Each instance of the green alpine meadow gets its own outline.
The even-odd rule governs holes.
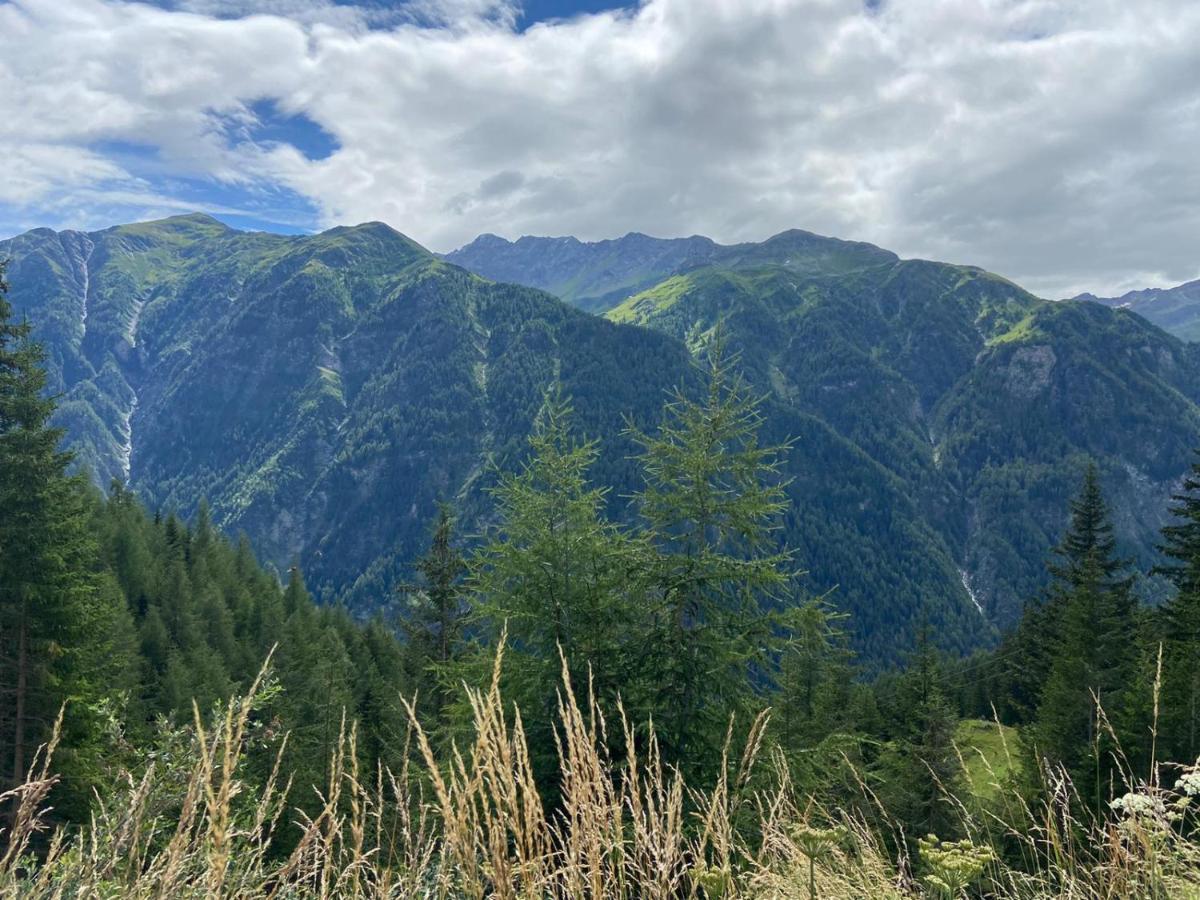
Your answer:
[[[1200,6],[1192,0],[194,0],[0,0],[0,900],[1200,900]]]

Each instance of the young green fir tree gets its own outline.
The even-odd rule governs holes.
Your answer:
[[[1072,502],[1069,529],[1055,551],[1058,561],[1050,566],[1053,582],[1050,594],[1052,657],[1049,673],[1039,704],[1033,735],[1037,756],[1067,769],[1080,793],[1099,814],[1114,765],[1114,746],[1101,718],[1101,709],[1111,722],[1120,723],[1137,669],[1136,640],[1138,624],[1131,577],[1125,573],[1126,562],[1117,556],[1113,530],[1095,466],[1089,466],[1079,496]]]
[[[1171,580],[1177,592],[1160,610],[1160,630],[1163,647],[1160,746],[1164,758],[1189,763],[1200,757],[1200,462],[1194,462],[1180,492],[1171,498],[1177,503],[1170,509],[1176,521],[1163,527],[1161,551],[1171,561],[1154,570]]]
[[[958,717],[947,697],[944,687],[945,678],[939,654],[931,639],[931,630],[927,620],[923,620],[918,630],[916,646],[903,673],[898,676],[890,712],[894,721],[892,737],[873,770],[879,798],[888,812],[902,822],[909,837],[924,834],[952,835],[960,828],[952,799],[961,794],[961,765],[953,741]]]
[[[645,488],[635,497],[654,555],[651,564],[651,684],[656,728],[669,758],[689,767],[706,768],[718,762],[730,713],[747,713],[758,703],[757,688],[766,681],[760,670],[772,662],[773,626],[762,605],[781,594],[791,578],[789,553],[775,549],[774,532],[787,505],[780,465],[786,446],[761,446],[757,439],[762,420],[759,403],[732,369],[737,360],[725,358],[718,339],[709,358],[707,392],[697,401],[678,391],[667,404],[661,426],[655,435],[631,429],[644,472]]]

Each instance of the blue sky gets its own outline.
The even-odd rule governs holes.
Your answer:
[[[1200,277],[1200,168],[1194,160],[1200,141],[1200,4],[1186,0],[904,0],[643,0],[625,5],[599,0],[356,0],[0,0],[0,160],[0,237],[38,226],[91,229],[200,209],[242,228],[299,231],[381,219],[435,250],[451,250],[483,232],[608,238],[634,230],[665,236],[705,234],[719,241],[759,240],[790,227],[873,242],[902,254],[982,265],[1049,297],[1169,285]]]
[[[540,22],[568,19],[579,15],[590,14],[637,5],[637,0],[622,2],[615,0],[521,0],[517,5],[518,28],[523,29]],[[382,27],[398,18],[410,17],[420,19],[425,17],[420,0],[329,0],[329,5],[346,9],[356,9],[379,15],[373,23],[374,27]],[[247,13],[278,11],[286,7],[268,0],[228,0],[220,4],[220,17],[230,18]],[[196,7],[185,0],[150,0],[154,5],[171,10],[185,10]]]

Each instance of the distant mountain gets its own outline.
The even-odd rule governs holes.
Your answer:
[[[1200,279],[1167,289],[1148,289],[1129,292],[1119,297],[1103,298],[1090,294],[1083,294],[1073,299],[1093,301],[1111,307],[1130,309],[1167,331],[1187,341],[1200,341]]]
[[[299,560],[320,596],[366,610],[383,605],[424,543],[438,499],[455,502],[469,531],[486,521],[493,466],[515,466],[544,388],[559,377],[576,403],[581,433],[603,439],[596,479],[611,487],[611,512],[622,517],[638,476],[622,431],[625,417],[652,428],[667,387],[698,383],[690,358],[704,352],[721,322],[748,378],[765,397],[768,439],[797,439],[786,465],[793,508],[778,538],[796,550],[806,591],[829,591],[851,616],[855,645],[876,665],[901,659],[922,619],[931,622],[942,646],[963,651],[989,643],[1044,582],[1044,561],[1065,520],[1065,507],[1089,458],[1100,464],[1125,550],[1148,564],[1170,494],[1200,441],[1200,352],[1127,311],[1090,303],[1044,301],[981,269],[899,258],[876,247],[791,231],[761,243],[723,247],[700,237],[666,242],[634,234],[614,242],[483,238],[443,260],[378,222],[301,237],[238,232],[200,215],[87,232],[33,231],[0,245],[0,257],[11,257],[12,299],[48,345],[61,425],[99,483],[125,479],[154,506],[182,508],[206,496],[221,527],[245,531],[276,569]],[[605,318],[588,315],[535,288],[555,285],[576,303],[608,311]],[[472,264],[527,286],[492,283],[449,262]]]
[[[518,283],[543,289],[578,307],[593,312],[603,312],[672,275],[709,265],[737,266],[759,263],[776,263],[806,274],[837,274],[896,260],[896,255],[868,244],[848,242],[796,230],[780,234],[764,242],[722,246],[704,237],[661,239],[635,233],[613,240],[582,242],[572,237],[549,238],[525,236],[514,242],[487,233],[443,258],[493,281]]]

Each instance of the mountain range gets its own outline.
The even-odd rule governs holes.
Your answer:
[[[1118,297],[1100,297],[1090,294],[1077,295],[1074,299],[1101,303],[1107,306],[1132,310],[1167,331],[1187,341],[1200,341],[1200,279],[1170,288],[1162,289],[1158,288],[1130,291]]]
[[[298,561],[320,597],[364,612],[384,606],[426,539],[438,500],[452,501],[468,534],[489,518],[488,486],[498,470],[517,464],[545,386],[559,379],[574,402],[579,433],[603,439],[595,478],[610,487],[610,514],[623,518],[638,476],[622,434],[626,420],[652,428],[668,388],[698,384],[692,361],[722,327],[746,377],[764,397],[768,439],[795,439],[786,464],[792,508],[779,534],[806,570],[802,590],[828,592],[850,614],[854,644],[873,665],[899,660],[923,620],[932,624],[942,646],[962,652],[990,643],[1044,583],[1044,562],[1065,521],[1067,503],[1089,459],[1099,465],[1126,551],[1142,564],[1150,562],[1168,498],[1200,441],[1200,359],[1195,348],[1119,304],[1040,300],[1006,279],[976,268],[901,258],[877,247],[790,230],[758,244],[723,246],[701,237],[665,241],[640,235],[591,244],[572,239],[482,237],[442,259],[379,222],[302,237],[242,232],[197,214],[85,233],[39,229],[2,243],[15,307],[29,315],[48,351],[60,425],[98,483],[125,480],[153,506],[189,514],[204,496],[219,526],[248,534],[259,553],[280,570]]]

